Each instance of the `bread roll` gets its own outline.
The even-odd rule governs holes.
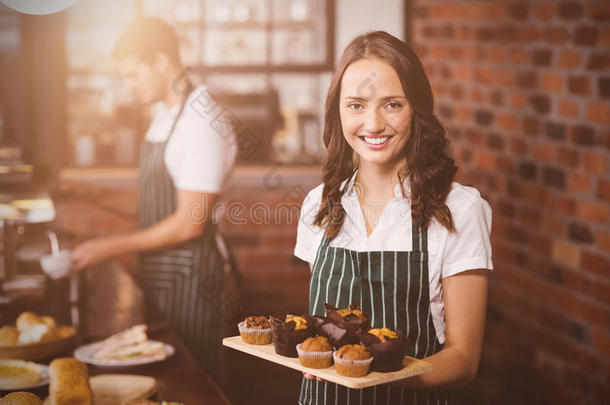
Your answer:
[[[0,400],[0,405],[42,405],[43,403],[41,399],[37,395],[27,392],[14,392],[8,394]]]
[[[17,329],[21,332],[29,328],[38,324],[44,324],[44,322],[35,314],[31,312],[27,311],[22,313],[17,317],[16,324]]]
[[[20,344],[27,344],[47,341],[52,340],[55,336],[55,330],[51,329],[44,323],[40,323],[33,326],[27,328],[23,330],[19,333],[18,342]]]
[[[12,326],[6,325],[1,327],[0,328],[0,346],[13,346],[17,345],[19,333],[17,329]]]
[[[87,365],[73,358],[59,358],[54,360],[50,363],[49,370],[50,381],[49,394],[52,405],[92,405],[92,395],[89,383],[89,378]]]
[[[57,327],[55,320],[50,316],[43,316],[39,319],[44,323],[51,329],[53,329]]]

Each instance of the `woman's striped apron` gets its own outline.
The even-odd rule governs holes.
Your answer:
[[[213,378],[218,378],[219,359],[224,323],[223,304],[224,272],[225,260],[217,247],[215,226],[211,222],[206,225],[203,235],[175,247],[140,254],[140,262],[147,304],[148,321],[166,320],[202,366]],[[165,142],[143,142],[141,147],[138,176],[139,188],[139,228],[147,228],[159,222],[174,213],[177,207],[176,189],[165,165],[165,153],[166,147],[184,108],[183,103]]]
[[[324,237],[318,249],[310,282],[309,311],[311,315],[324,316],[325,312],[323,304],[327,302],[339,308],[346,308],[351,302],[360,302],[363,311],[371,316],[372,328],[386,328],[403,331],[412,343],[409,347],[407,355],[418,358],[428,357],[443,348],[436,337],[430,309],[428,267],[427,232],[422,232],[422,227],[412,226],[413,251],[371,251],[359,252],[338,247],[329,247],[330,240]],[[388,404],[448,404],[447,392],[414,390],[396,386],[382,385],[359,390],[347,388],[333,383],[303,379],[299,401],[300,405],[321,404],[361,404],[365,405]]]

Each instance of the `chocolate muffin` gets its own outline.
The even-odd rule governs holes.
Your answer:
[[[403,366],[403,361],[409,342],[405,335],[399,331],[393,331],[387,328],[376,328],[360,334],[360,341],[370,352],[374,358],[371,369],[375,371],[387,372],[400,370]]]
[[[332,345],[337,349],[346,344],[357,344],[360,340],[357,332],[366,332],[370,327],[370,321],[368,316],[362,312],[358,304],[353,302],[348,308],[342,309],[338,309],[329,304],[325,303],[324,305],[326,313],[326,317],[318,321],[318,334],[327,337]]]
[[[306,314],[299,316],[289,315],[271,316],[270,321],[274,345],[276,353],[288,357],[299,357],[295,347],[307,339],[315,335],[315,320],[310,316]]]
[[[368,373],[371,363],[373,360],[371,353],[363,346],[354,344],[349,344],[341,347],[341,348],[334,352],[333,357],[335,364],[335,368],[338,374],[350,377],[362,377]]]
[[[263,345],[270,344],[272,340],[272,336],[271,327],[268,318],[265,316],[250,316],[238,324],[238,326],[242,340],[246,343],[250,344]]]
[[[333,349],[326,337],[320,336],[316,337],[309,337],[304,342],[297,346],[299,361],[303,366],[311,368],[328,368],[332,363],[332,357]]]

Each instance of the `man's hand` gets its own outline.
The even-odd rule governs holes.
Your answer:
[[[73,270],[80,271],[87,267],[96,265],[105,261],[120,253],[117,250],[112,238],[95,238],[82,243],[75,247],[72,252]]]

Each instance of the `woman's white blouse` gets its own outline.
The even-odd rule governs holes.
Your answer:
[[[453,182],[446,203],[451,212],[457,233],[451,234],[433,218],[428,230],[429,280],[431,311],[437,336],[440,343],[444,343],[446,329],[441,279],[471,269],[493,269],[490,239],[491,227],[491,208],[476,189]],[[342,228],[338,235],[331,241],[330,246],[344,248],[356,251],[412,251],[411,216],[410,202],[403,197],[399,185],[394,188],[395,197],[385,205],[377,226],[368,237],[364,217],[353,183],[355,178],[355,173],[349,181],[344,181],[343,187],[348,187],[342,198],[341,202],[347,214]],[[324,230],[312,224],[321,202],[322,183],[308,193],[302,205],[294,254],[301,259],[313,264],[317,250],[322,240]],[[405,195],[409,196],[410,189],[409,180],[404,180]]]
[[[169,173],[177,189],[198,191],[210,193],[221,193],[233,167],[237,150],[235,135],[232,131],[225,133],[214,121],[221,112],[223,108],[219,105],[212,108],[209,94],[204,86],[198,86],[189,96],[165,151],[165,163]],[[164,142],[167,138],[172,125],[179,111],[179,104],[168,109],[162,101],[153,106],[153,119],[146,135],[146,140],[152,142]]]

